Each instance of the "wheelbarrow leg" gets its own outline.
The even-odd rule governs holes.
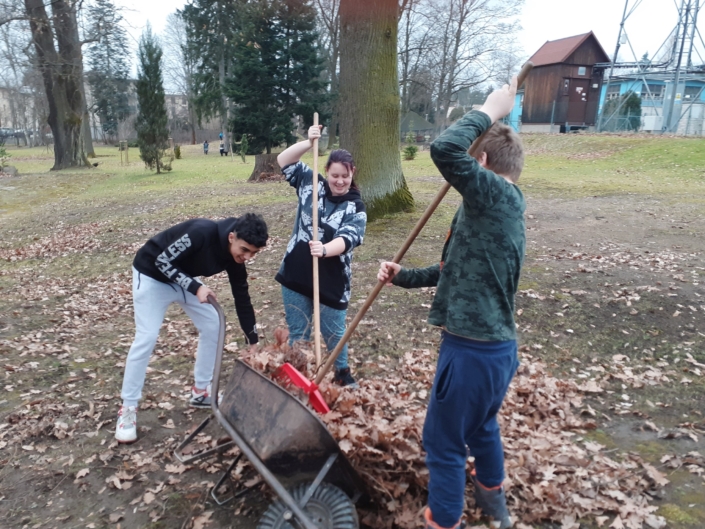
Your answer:
[[[316,477],[309,487],[306,493],[302,498],[298,504],[303,508],[304,508],[322,482],[329,471],[338,457],[338,452],[331,454],[324,465],[321,469]]]
[[[216,484],[211,491],[211,496],[216,503],[221,506],[230,501],[240,496],[249,491],[250,490],[246,490],[240,493],[233,493],[229,498],[223,499],[217,495],[217,491],[226,479],[230,478],[232,470],[234,469],[236,465],[242,457],[242,453],[239,453],[224,473]],[[232,485],[232,479],[231,482]]]
[[[198,434],[202,432],[213,418],[213,414],[204,420],[173,452],[177,460],[183,464],[189,464],[200,459],[207,457],[215,453],[224,451],[235,445],[235,442],[231,440],[206,451],[202,452],[191,457],[185,457],[181,452],[185,447],[189,445]]]
[[[304,509],[319,487],[334,464],[339,455],[337,452],[331,454],[324,465],[299,501],[298,504],[301,509]],[[282,515],[285,520],[291,520],[295,518],[291,510],[285,510]]]

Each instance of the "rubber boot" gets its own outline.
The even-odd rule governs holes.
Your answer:
[[[483,486],[477,479],[473,471],[472,478],[474,485],[474,496],[477,506],[480,507],[485,515],[494,519],[489,525],[494,529],[509,529],[513,527],[513,522],[507,509],[505,492],[502,486],[489,489]]]

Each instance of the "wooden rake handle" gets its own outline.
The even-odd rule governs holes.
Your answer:
[[[385,284],[379,280],[355,316],[342,337],[315,379],[315,384],[319,385],[335,361],[360,322],[383,288]],[[451,187],[446,181],[414,227],[401,247],[393,257],[392,262],[399,263],[425,225],[445,196]],[[533,67],[533,63],[529,61],[522,67],[517,80],[517,88],[521,87]],[[472,143],[469,153],[474,156],[485,134],[485,132]]]
[[[321,364],[320,314],[319,272],[319,261],[317,257],[313,257],[313,315],[314,347],[315,359],[317,369]],[[312,143],[313,157],[312,198],[312,239],[314,242],[318,241],[318,158],[318,139],[314,139]],[[317,112],[314,115],[313,127],[319,127],[319,116]]]

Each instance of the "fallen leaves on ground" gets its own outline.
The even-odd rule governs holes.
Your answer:
[[[544,364],[528,354],[533,347],[523,349],[522,363],[500,414],[507,461],[507,492],[512,512],[522,525],[548,520],[569,528],[587,517],[612,527],[663,527],[648,493],[668,484],[661,469],[631,454],[609,452],[585,435],[596,426],[593,410],[583,402],[583,394],[603,394],[604,385],[614,380],[632,389],[682,380],[684,370],[690,378],[704,374],[705,365],[695,360],[687,344],[678,350],[682,363],[676,370],[675,361],[648,362],[625,354],[613,355],[611,363],[579,371],[577,380],[552,377]],[[69,443],[78,436],[101,436],[112,440],[116,395],[102,391],[94,368],[82,367],[87,361],[114,357],[116,370],[132,338],[128,333],[109,347],[77,355],[77,341],[87,339],[92,329],[111,325],[115,318],[130,316],[131,304],[128,273],[99,277],[83,284],[54,277],[48,284],[37,280],[38,268],[27,267],[14,270],[19,286],[7,295],[32,305],[34,314],[49,320],[42,328],[0,343],[16,358],[4,367],[9,376],[5,391],[18,393],[22,403],[0,424],[0,449],[15,446],[34,456],[35,465],[72,466],[74,456],[53,457],[46,447],[58,442]],[[368,484],[379,509],[364,511],[364,522],[375,527],[416,527],[425,498],[428,475],[424,462],[421,433],[435,369],[435,352],[419,349],[404,353],[398,362],[386,358],[374,375],[362,381],[358,392],[322,385],[334,411],[323,418],[345,454]],[[81,462],[97,466],[73,469],[75,487],[87,487],[92,479],[115,494],[133,494],[132,504],[144,509],[176,490],[202,490],[213,483],[204,480],[223,468],[211,460],[188,466],[173,463],[169,455],[180,439],[169,431],[175,427],[177,394],[188,389],[189,384],[175,373],[163,370],[149,375],[165,389],[156,398],[144,400],[141,408],[174,414],[163,422],[160,441],[144,449],[133,450],[107,444]],[[49,259],[72,253],[100,250],[101,244],[90,236],[103,228],[90,224],[64,233],[64,238],[50,237],[21,247],[0,249],[0,257],[10,260]],[[677,279],[681,256],[671,253],[634,256],[628,253],[609,257],[581,254],[568,258],[589,263],[589,267],[632,266],[663,270]],[[154,356],[193,356],[197,335],[188,321],[168,320]],[[287,360],[305,371],[310,360],[309,350],[282,351],[276,344],[242,355],[258,370],[270,373]],[[48,360],[65,363],[69,374],[51,387],[33,387],[26,383]],[[662,460],[662,467],[683,468],[701,477],[705,474],[703,458],[696,451]],[[604,302],[636,305],[643,293],[657,287],[615,288]],[[685,423],[674,429],[649,428],[664,438],[697,437],[695,426]],[[117,458],[126,469],[102,474],[90,471]],[[200,433],[195,442],[199,449],[213,448],[218,440]],[[478,521],[479,515],[468,489],[466,511],[471,521]],[[207,525],[212,513],[206,511],[193,519],[193,527]],[[547,296],[528,290],[521,294],[542,301]],[[43,304],[49,299],[59,299],[60,311]],[[575,298],[587,297],[586,291],[574,290],[565,293]],[[242,461],[233,472],[236,477],[245,475]],[[287,337],[280,331],[274,337],[282,345]],[[117,511],[110,516],[118,521],[125,516]],[[617,410],[627,410],[629,402],[623,401]],[[699,306],[682,309],[697,313]]]
[[[575,380],[562,380],[549,375],[545,365],[528,354],[523,354],[521,365],[507,396],[501,414],[502,433],[507,460],[507,495],[512,513],[524,523],[551,521],[558,523],[611,513],[625,527],[663,527],[663,519],[657,515],[648,492],[665,485],[667,480],[656,468],[632,454],[610,457],[602,445],[588,441],[584,435],[598,426],[591,418],[581,418],[585,408],[580,385]],[[321,391],[331,402],[331,412],[322,417],[344,453],[369,486],[378,507],[364,512],[363,522],[374,527],[417,527],[420,513],[425,502],[428,477],[422,444],[422,432],[428,396],[435,372],[435,355],[428,350],[416,350],[405,353],[396,369],[377,370],[384,376],[374,376],[360,381],[360,390],[342,389],[322,384]],[[261,350],[244,358],[256,368],[270,375],[283,360],[284,354],[273,348],[268,351]],[[472,522],[480,519],[469,488],[466,494],[465,511]],[[299,369],[304,371],[311,365],[299,361]],[[468,471],[473,467],[469,460]]]

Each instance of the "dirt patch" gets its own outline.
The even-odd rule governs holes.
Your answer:
[[[686,505],[682,499],[705,494],[702,468],[681,463],[685,459],[703,453],[705,394],[705,269],[702,262],[705,251],[705,222],[696,205],[679,205],[649,197],[626,196],[571,200],[530,198],[527,222],[530,248],[518,302],[520,331],[524,343],[564,377],[579,377],[606,390],[595,392],[589,401],[599,419],[605,442],[616,448],[638,453],[678,481],[655,494],[656,505],[671,506],[663,510],[670,527],[694,527],[705,524],[705,514],[691,502]]]

